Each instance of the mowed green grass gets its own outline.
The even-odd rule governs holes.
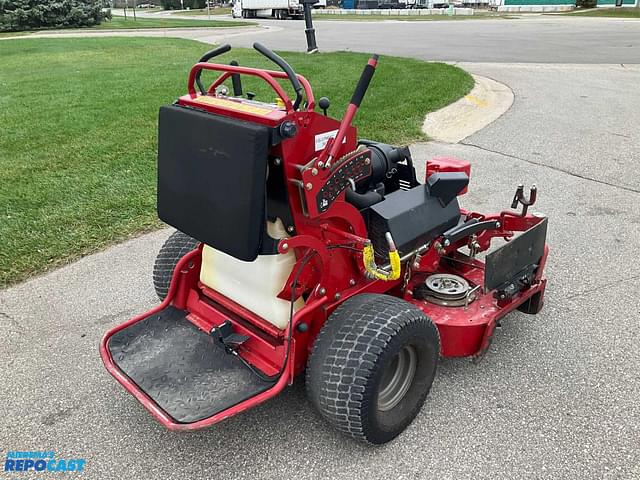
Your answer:
[[[32,32],[21,31],[23,32],[0,32],[0,38],[6,37],[10,37],[23,36],[30,34]]]
[[[113,16],[111,20],[105,20],[100,24],[90,29],[135,29],[158,28],[198,28],[213,27],[217,28],[245,26],[252,25],[254,23],[239,21],[205,20],[200,20],[196,22],[188,19],[170,18],[148,18],[138,17],[135,21],[130,11],[128,17],[118,16]]]
[[[208,11],[206,8],[202,9],[194,9],[186,11],[180,11],[172,12],[172,14],[183,16],[208,16],[210,11],[210,15],[227,15],[231,14],[231,8],[227,7],[221,8],[210,8]]]
[[[194,21],[189,19],[161,18],[148,18],[138,17],[135,21],[131,13],[126,19],[122,16],[113,16],[111,20],[104,20],[101,24],[90,27],[62,29],[57,29],[56,33],[76,32],[87,30],[114,30],[168,28],[223,28],[247,26],[256,25],[252,22],[238,21],[204,20]],[[0,32],[0,37],[25,36],[40,30],[31,30],[33,31],[11,32]]]
[[[71,39],[21,39],[2,41],[0,57],[0,285],[5,286],[132,236],[159,227],[155,209],[157,109],[185,93],[188,70],[208,47],[189,40],[138,38],[75,38]],[[458,99],[472,88],[473,80],[466,72],[450,65],[383,56],[356,120],[361,136],[388,142],[404,143],[423,138],[420,128],[425,114]],[[327,95],[331,100],[330,114],[336,118],[342,115],[368,55],[352,53],[328,53],[311,56],[299,53],[281,53],[296,69],[311,81],[317,98]],[[225,61],[238,60],[240,64],[274,68],[269,62],[252,50],[235,49],[224,57]],[[258,84],[249,82],[244,87],[258,93],[257,99],[273,100],[274,95]]]
[[[640,9],[632,7],[624,7],[620,8],[600,8],[584,11],[577,11],[567,14],[568,15],[582,16],[599,17],[606,17],[629,18],[636,18],[640,19]]]

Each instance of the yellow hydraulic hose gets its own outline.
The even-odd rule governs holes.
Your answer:
[[[400,257],[390,233],[388,231],[385,236],[389,245],[389,252],[390,270],[387,271],[378,267],[375,261],[375,254],[373,246],[370,242],[365,245],[363,249],[363,264],[366,271],[371,277],[385,281],[399,280],[401,272],[401,264]]]

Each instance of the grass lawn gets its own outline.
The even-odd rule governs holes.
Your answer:
[[[120,16],[113,16],[112,20],[103,21],[100,25],[90,28],[97,29],[122,29],[167,28],[190,28],[195,27],[199,28],[208,27],[232,27],[252,25],[252,23],[239,21],[203,20],[195,22],[188,19],[170,18],[146,18],[140,17],[134,21],[130,13],[127,18]]]
[[[0,286],[5,286],[132,236],[159,227],[155,209],[157,113],[159,106],[170,103],[186,91],[187,71],[208,47],[195,41],[155,38],[76,38],[72,39],[21,39],[2,41],[0,57],[0,183]],[[421,126],[425,114],[457,100],[472,88],[473,80],[467,73],[451,65],[382,56],[369,92],[356,119],[362,137],[400,143],[423,138]],[[317,97],[328,96],[332,103],[330,115],[341,117],[368,55],[352,53],[327,53],[311,56],[301,53],[285,53],[284,57],[312,82]],[[275,68],[253,50],[236,49],[224,57],[226,61],[237,59],[241,64]],[[260,98],[273,102],[273,95],[263,87],[246,81],[245,88],[256,92]]]
[[[579,16],[602,17],[634,18],[640,19],[640,9],[631,7],[625,7],[621,8],[602,8],[592,9],[585,11],[576,11],[571,13],[567,13],[566,15]]]
[[[187,11],[181,11],[171,12],[175,15],[188,16],[207,16],[208,12],[206,8],[204,9],[194,9]],[[227,7],[222,8],[210,8],[210,15],[227,15],[231,14],[231,8]]]
[[[248,26],[254,25],[256,23],[240,21],[202,20],[195,22],[188,19],[164,18],[148,18],[140,17],[135,20],[130,14],[126,19],[122,16],[115,16],[110,20],[105,20],[100,24],[95,26],[82,28],[58,29],[55,33],[75,32],[82,30],[108,30],[131,29],[168,28],[204,28],[213,27],[218,28]],[[24,36],[39,31],[35,30],[33,31],[11,32],[0,32],[0,37]]]
[[[20,32],[0,32],[0,38],[4,37],[8,37],[23,36],[30,34],[32,32],[28,32],[22,31]]]

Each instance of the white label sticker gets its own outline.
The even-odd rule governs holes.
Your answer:
[[[338,132],[337,128],[336,130],[329,131],[321,134],[315,135],[315,152],[323,149],[331,138],[335,138]],[[346,143],[346,134],[342,143]]]

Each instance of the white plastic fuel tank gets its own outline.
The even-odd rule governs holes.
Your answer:
[[[286,329],[289,320],[290,302],[277,297],[278,293],[282,290],[296,262],[295,254],[291,250],[285,254],[261,255],[251,262],[241,261],[205,244],[202,254],[202,263],[200,275],[200,282],[230,299],[259,316],[280,329]],[[284,238],[288,236],[282,223],[279,219],[275,222],[267,222],[267,229],[272,238]],[[300,298],[294,303],[294,312],[304,305],[304,300]]]

